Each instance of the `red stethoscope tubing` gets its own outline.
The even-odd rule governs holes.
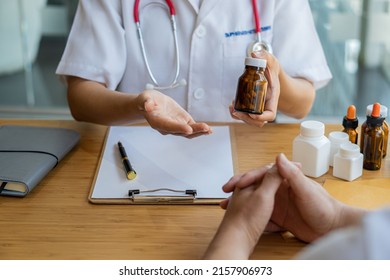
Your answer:
[[[179,75],[180,69],[180,59],[178,41],[177,36],[175,14],[176,16],[175,8],[171,0],[164,0],[169,8],[171,19],[172,28],[173,32],[175,45],[176,55],[176,72],[175,77],[170,85],[166,86],[160,86],[153,74],[147,58],[142,33],[139,16],[139,4],[140,0],[135,0],[133,13],[134,19],[136,25],[141,49],[145,64],[149,75],[154,84],[155,85],[150,85],[150,89],[165,89],[174,88],[181,85],[185,85],[187,83],[183,78],[179,83],[177,80]],[[257,36],[257,40],[250,44],[247,49],[248,57],[254,51],[259,49],[264,49],[268,51],[272,52],[271,46],[261,40],[261,29],[259,12],[257,6],[257,0],[252,0],[252,5],[255,23],[255,29]],[[147,84],[145,88],[149,88],[149,84]]]
[[[261,31],[260,17],[259,14],[257,6],[257,0],[252,0],[253,11],[254,15],[255,23],[255,27],[256,33],[260,33]]]
[[[134,7],[134,17],[135,23],[139,23],[139,4],[140,0],[135,0]],[[174,5],[173,4],[171,0],[166,0],[166,2],[168,6],[170,11],[170,15],[173,16],[176,14]]]
[[[257,0],[252,0],[253,11],[254,15],[255,23],[255,29],[256,33],[260,33],[261,31],[260,17],[259,14],[257,6]],[[135,23],[139,23],[139,4],[140,0],[135,0],[134,9],[134,17]],[[166,2],[169,8],[171,16],[176,14],[174,5],[173,4],[171,0],[166,0]]]

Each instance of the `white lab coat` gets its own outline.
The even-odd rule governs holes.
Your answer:
[[[390,260],[390,240],[389,236],[390,226],[390,208],[384,208],[370,213],[365,216],[361,224],[348,228],[336,230],[323,238],[306,247],[297,257],[298,259],[335,260],[376,260],[380,259],[385,260]]]
[[[243,72],[247,46],[255,39],[253,13],[251,0],[204,0],[199,11],[199,0],[181,0],[175,2],[178,38],[180,49],[180,72],[179,79],[185,78],[188,86],[162,91],[174,99],[198,121],[232,121],[228,108],[235,96],[238,78]],[[64,76],[71,75],[97,81],[106,84],[108,88],[130,93],[138,93],[144,90],[146,84],[151,82],[142,56],[133,15],[134,0],[81,0],[64,54],[57,69],[57,74]],[[272,44],[274,54],[288,74],[294,77],[303,77],[313,82],[316,88],[323,86],[330,80],[331,76],[314,25],[309,5],[307,0],[261,0],[258,5],[260,10],[261,26],[268,30],[262,31],[262,37]],[[172,31],[165,1],[161,0],[144,0],[139,2],[140,20],[148,59],[153,73],[162,85],[170,84],[175,74],[175,55]]]

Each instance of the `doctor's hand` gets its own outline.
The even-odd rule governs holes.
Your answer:
[[[265,75],[267,79],[268,83],[268,87],[265,102],[264,111],[261,115],[239,112],[234,110],[234,106],[232,103],[229,107],[230,113],[234,119],[241,120],[248,124],[260,127],[262,127],[267,123],[275,120],[278,108],[278,104],[280,93],[280,84],[279,80],[280,66],[278,60],[271,54],[266,51],[261,51],[257,52],[253,52],[251,57],[258,58],[267,60],[267,66],[265,71]]]
[[[193,138],[198,136],[205,135],[212,133],[211,128],[205,123],[196,123],[188,113],[171,98],[156,90],[144,90],[137,98],[138,109],[143,113],[144,117],[150,125],[152,127],[164,135],[170,134],[182,136],[189,138]]]
[[[209,246],[204,256],[205,259],[248,259],[269,221],[274,208],[274,199],[277,191],[283,180],[277,171],[276,166],[272,167],[267,166],[256,170],[257,179],[252,181],[252,183],[243,188],[235,188],[226,208],[226,212],[217,232]],[[250,177],[256,174],[251,174]]]

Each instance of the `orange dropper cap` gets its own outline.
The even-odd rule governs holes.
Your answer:
[[[380,105],[379,103],[375,103],[374,102],[372,111],[371,115],[372,117],[379,118],[380,116]]]
[[[358,127],[358,119],[356,116],[356,108],[354,105],[350,105],[347,110],[347,114],[343,119],[343,127],[346,129],[352,128],[355,129]]]
[[[350,105],[347,110],[347,116],[346,116],[348,120],[354,120],[356,117],[356,107],[354,105]]]

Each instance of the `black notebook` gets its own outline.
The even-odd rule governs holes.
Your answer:
[[[9,126],[0,126],[0,195],[17,196],[23,197],[27,195],[64,157],[79,141],[80,137],[79,133],[70,129],[51,127],[23,126],[11,125]]]

